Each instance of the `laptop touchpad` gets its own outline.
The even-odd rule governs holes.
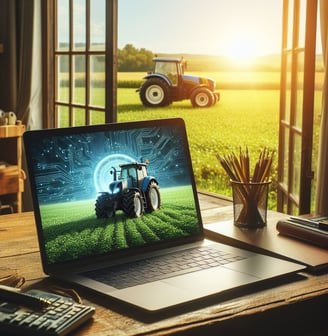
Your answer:
[[[117,291],[113,296],[137,306],[141,307],[150,311],[166,308],[172,306],[199,298],[226,290],[238,285],[242,285],[259,279],[255,277],[220,267],[208,270],[200,271],[167,279],[125,289]]]
[[[195,293],[195,297],[213,294],[213,292],[220,292],[238,286],[259,280],[259,278],[248,274],[242,273],[222,267],[218,267],[210,269],[199,272],[196,272],[164,280],[166,284],[167,283],[185,290],[186,291]]]

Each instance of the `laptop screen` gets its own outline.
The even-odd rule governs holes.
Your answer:
[[[111,124],[25,132],[24,141],[28,166],[41,252],[44,262],[54,264],[101,255],[113,255],[118,251],[156,245],[160,243],[176,241],[201,235],[202,229],[198,205],[195,199],[195,188],[184,124],[180,119]]]

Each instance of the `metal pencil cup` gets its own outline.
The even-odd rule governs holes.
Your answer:
[[[260,228],[265,226],[267,221],[267,214],[268,192],[271,181],[265,182],[250,182],[248,183],[235,181],[231,181],[233,200],[234,224],[239,227],[250,228]]]

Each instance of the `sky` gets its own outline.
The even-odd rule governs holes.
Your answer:
[[[185,53],[236,56],[252,56],[279,53],[281,48],[282,12],[282,0],[159,0],[118,0],[118,47],[123,48],[128,42],[139,48],[145,48],[156,53]]]
[[[145,48],[155,53],[199,54],[212,55],[221,55],[243,59],[249,57],[280,53],[281,49],[282,25],[282,6],[283,0],[118,0],[118,46],[121,50],[126,44],[132,44],[137,48]],[[106,0],[91,0],[90,4],[91,8],[91,43],[105,43],[105,12]],[[86,0],[74,0],[73,4],[74,22],[74,38],[77,43],[85,43],[85,35],[86,23],[85,16]],[[59,42],[67,42],[69,38],[69,21],[68,14],[69,0],[57,0],[59,4]],[[317,51],[321,52],[320,38],[318,34]]]

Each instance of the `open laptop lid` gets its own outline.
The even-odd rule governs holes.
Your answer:
[[[24,141],[42,261],[45,274],[55,272],[63,267],[85,265],[99,261],[108,260],[169,246],[203,239],[203,230],[193,174],[185,126],[182,118],[156,120],[30,131],[24,133]]]

